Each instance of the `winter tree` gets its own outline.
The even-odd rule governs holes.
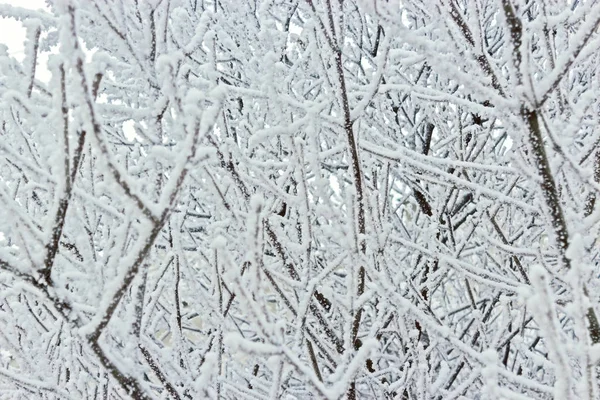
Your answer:
[[[0,5],[0,16],[20,20],[27,29],[25,59],[17,60],[0,47],[0,398],[15,399],[600,399],[599,251],[600,209],[595,202],[600,191],[600,3],[586,0],[54,0],[46,12]]]

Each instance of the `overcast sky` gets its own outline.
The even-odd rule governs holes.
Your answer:
[[[23,44],[25,37],[25,30],[20,22],[10,18],[0,18],[0,43],[6,44],[9,48],[9,53],[19,59],[23,58]],[[7,4],[20,7],[35,9],[46,9],[45,0],[0,0],[0,4]]]

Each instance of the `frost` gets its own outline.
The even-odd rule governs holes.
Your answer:
[[[215,249],[223,249],[225,248],[227,244],[227,240],[224,236],[220,235],[213,240],[212,245]]]
[[[565,255],[572,260],[577,260],[580,255],[585,254],[586,248],[583,238],[580,234],[574,235],[566,252]]]
[[[23,22],[23,55],[0,44],[0,398],[101,398],[378,399],[597,398],[600,333],[599,230],[600,159],[598,62],[600,7],[596,2],[460,1],[375,2],[366,0],[330,1],[60,1],[37,11],[0,4],[0,16]]]

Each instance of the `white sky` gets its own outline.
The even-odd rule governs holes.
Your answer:
[[[0,18],[0,42],[8,46],[9,50],[9,54],[20,60],[23,56],[23,44],[25,39],[26,31],[20,22],[10,18]],[[47,9],[45,2],[45,0],[0,0],[0,4],[33,9]]]

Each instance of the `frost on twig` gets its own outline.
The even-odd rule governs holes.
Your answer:
[[[598,58],[600,7],[595,1],[565,3],[521,0],[445,0],[392,2],[361,0],[240,1],[234,0],[72,1],[54,1],[46,12],[0,5],[0,16],[24,22],[24,58],[14,57],[0,46],[0,398],[267,399],[453,399],[466,398],[599,399],[598,257],[600,162]]]

